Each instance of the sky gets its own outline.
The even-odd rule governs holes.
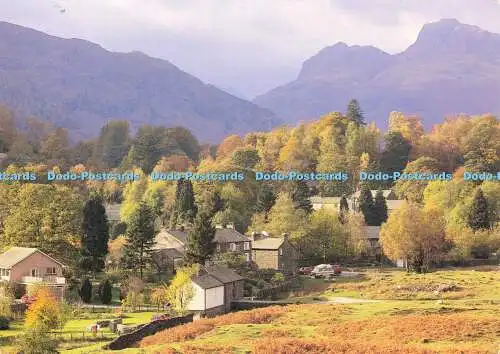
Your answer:
[[[141,51],[151,56],[167,59],[185,71],[238,96],[249,99],[295,79],[300,70],[302,62],[323,48],[341,41],[351,45],[373,45],[390,53],[403,51],[414,42],[423,24],[445,18],[455,18],[464,23],[472,24],[500,34],[500,0],[494,0],[0,0],[0,20],[34,28],[59,37],[87,39],[113,51]]]

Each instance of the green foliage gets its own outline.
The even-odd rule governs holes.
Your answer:
[[[358,125],[362,125],[366,124],[364,121],[364,114],[360,106],[358,101],[355,99],[351,99],[348,104],[346,115],[346,117],[357,123]]]
[[[186,254],[186,261],[191,264],[199,264],[204,265],[207,260],[211,257],[215,250],[214,238],[216,230],[212,223],[212,221],[209,214],[201,211],[196,218],[193,227],[189,232],[187,237]]]
[[[265,213],[266,221],[268,214],[276,202],[276,195],[274,189],[272,185],[268,183],[263,183],[259,191],[257,198],[256,207],[256,211],[261,213]]]
[[[360,195],[358,201],[359,210],[361,211],[365,219],[366,224],[369,226],[376,226],[377,222],[376,217],[374,214],[374,204],[373,197],[371,191],[367,186],[363,186],[360,192]]]
[[[194,289],[192,285],[191,279],[198,273],[199,269],[199,265],[195,264],[190,266],[181,268],[177,271],[176,275],[169,286],[165,288],[164,297],[171,303],[173,307],[178,313],[182,315],[186,313],[187,307],[189,303],[192,299],[194,295]]]
[[[379,226],[383,223],[387,221],[388,215],[388,209],[387,205],[386,200],[381,189],[379,189],[376,194],[375,200],[373,206],[373,215],[375,226]]]
[[[99,296],[102,303],[103,304],[108,305],[111,303],[112,299],[112,286],[109,280],[107,279],[102,283],[100,284],[99,289]]]
[[[151,263],[151,252],[154,245],[155,229],[155,218],[153,210],[145,202],[141,202],[138,207],[131,216],[126,233],[126,242],[124,246],[124,253],[123,258],[124,266],[128,269],[139,269],[141,279],[143,276],[143,271],[146,266]]]
[[[129,122],[121,120],[117,120],[115,121],[111,121],[105,124],[101,129],[101,131],[94,148],[93,151],[92,157],[94,164],[101,168],[115,168],[119,166],[123,159],[127,154],[130,147],[130,137]]]
[[[341,223],[345,223],[346,217],[349,211],[349,208],[347,199],[345,195],[344,194],[341,198],[339,205],[339,216]]]
[[[181,179],[177,181],[177,187],[175,197],[175,201],[171,219],[171,227],[175,229],[178,225],[182,225],[185,223],[192,223],[196,215],[198,209],[195,203],[194,193],[192,184],[190,180]]]
[[[140,306],[144,303],[144,297],[142,293],[140,293],[133,291],[129,291],[126,297],[122,301],[122,307],[124,311],[134,312],[138,310]]]
[[[295,204],[296,208],[304,210],[307,213],[311,213],[313,209],[312,204],[310,199],[311,195],[310,189],[305,181],[300,180],[298,181],[294,181],[291,188],[290,195]]]
[[[26,354],[42,354],[58,353],[57,349],[58,343],[44,328],[31,328],[24,331],[22,335],[18,337],[17,342],[17,349],[19,353]]]
[[[475,231],[488,229],[491,227],[490,216],[488,208],[488,204],[486,199],[483,193],[482,189],[478,188],[475,193],[472,205],[468,219],[468,224],[471,229]]]
[[[412,147],[409,141],[405,139],[401,133],[392,131],[387,133],[385,137],[385,147],[381,157],[380,165],[381,169],[384,173],[400,172],[403,171],[407,164]]]
[[[82,259],[81,266],[84,271],[99,272],[103,270],[105,265],[105,258],[108,252],[109,228],[106,212],[102,199],[99,195],[92,195],[84,206],[83,213],[82,234],[81,241],[82,247],[81,251],[82,255]]]
[[[0,315],[0,330],[8,330],[9,328],[9,322],[10,324],[9,318],[3,315]]]
[[[260,162],[260,158],[258,153],[256,149],[252,148],[239,148],[234,151],[232,155],[232,163],[236,166],[243,169],[248,170],[252,169]]]
[[[89,278],[85,278],[82,283],[79,293],[80,296],[83,302],[88,303],[90,303],[92,298],[92,284]]]

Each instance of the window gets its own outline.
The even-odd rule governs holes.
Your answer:
[[[31,276],[34,277],[38,277],[39,273],[37,268],[32,268],[31,271]]]
[[[281,247],[279,250],[279,255],[282,256],[283,254],[283,250]]]
[[[245,242],[244,245],[244,250],[250,250],[250,242]]]
[[[54,267],[48,267],[46,273],[48,275],[56,275],[56,268]]]
[[[219,244],[217,244],[217,251],[220,252],[221,250],[221,245]]]
[[[250,254],[251,253],[246,253],[246,261],[249,262],[250,262],[251,259]]]
[[[232,251],[236,251],[236,244],[234,243],[230,243],[230,250]]]

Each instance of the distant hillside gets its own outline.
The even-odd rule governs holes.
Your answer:
[[[304,63],[301,72],[296,80],[256,98],[254,102],[273,111],[290,122],[315,117],[330,111],[344,111],[349,98],[358,98],[368,119],[384,125],[390,112],[396,110],[421,115],[427,127],[442,120],[445,115],[459,113],[479,114],[484,113],[500,114],[500,35],[491,33],[474,26],[462,24],[455,20],[442,20],[424,26],[415,43],[402,53],[395,55],[391,55],[371,46],[351,46],[341,43],[325,48]]]
[[[16,25],[0,22],[0,103],[6,104],[22,117],[31,115],[54,122],[58,126],[67,127],[74,138],[85,138],[96,135],[106,120],[113,118],[127,119],[136,127],[145,123],[170,126],[185,126],[195,133],[200,140],[214,142],[231,133],[241,133],[253,130],[267,130],[279,123],[273,113],[250,102],[237,98],[182,71],[168,61],[152,58],[138,52],[128,53],[116,53],[110,52],[93,43],[76,39],[62,39]]]

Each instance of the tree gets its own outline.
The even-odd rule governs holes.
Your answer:
[[[49,162],[50,165],[64,167],[68,166],[69,154],[69,147],[70,147],[68,131],[63,128],[58,128],[53,132],[42,142],[40,152],[44,159]]]
[[[365,219],[366,224],[369,226],[376,226],[376,221],[374,213],[374,204],[373,197],[371,191],[367,186],[363,186],[360,192],[360,195],[358,201],[359,209],[362,213]]]
[[[5,317],[3,318],[10,319],[12,316],[12,305],[15,299],[14,296],[13,292],[8,282],[2,282],[4,281],[0,282],[0,318]]]
[[[382,225],[380,233],[380,242],[384,252],[391,260],[396,261],[400,259],[407,260],[409,268],[418,272],[425,272],[430,266],[434,262],[439,260],[443,254],[446,245],[444,223],[442,212],[432,208],[428,209],[421,208],[418,204],[410,203],[395,211],[390,215],[386,223]]]
[[[103,270],[105,265],[104,259],[108,252],[109,228],[106,212],[102,199],[98,194],[93,194],[85,204],[83,210],[82,236],[81,240],[82,250],[82,261],[81,265],[83,270],[94,272],[99,272]]]
[[[339,219],[343,225],[346,221],[346,217],[349,212],[349,208],[347,199],[345,195],[344,194],[341,198],[339,205]]]
[[[20,337],[19,336],[16,342],[16,348],[18,353],[29,354],[37,354],[41,353],[48,354],[52,353],[56,354],[60,352],[57,350],[58,342],[52,338],[50,333],[43,328],[34,327],[36,328],[27,328]]]
[[[387,221],[388,215],[388,210],[386,200],[381,189],[379,189],[376,194],[373,209],[374,226],[379,226],[383,223]]]
[[[259,190],[257,197],[256,207],[256,211],[260,213],[264,213],[266,223],[267,222],[269,213],[272,208],[276,202],[276,195],[274,189],[272,185],[264,182]]]
[[[215,250],[215,246],[214,239],[216,230],[212,223],[209,213],[202,212],[196,217],[193,228],[189,232],[187,237],[186,254],[186,261],[191,264],[199,264],[204,265],[207,259],[209,259]]]
[[[179,314],[183,314],[185,313],[190,302],[194,296],[194,289],[192,285],[191,279],[199,272],[199,264],[195,264],[190,266],[178,269],[176,275],[168,287],[165,292],[165,296],[168,301]]]
[[[395,185],[395,190],[399,197],[407,200],[413,202],[421,203],[423,199],[423,193],[429,181],[419,179],[415,180],[409,179],[399,179]],[[442,169],[438,162],[435,159],[426,157],[421,157],[416,160],[409,163],[406,167],[403,172],[409,174],[419,173],[438,174]]]
[[[141,202],[138,207],[133,213],[130,219],[126,232],[126,242],[124,246],[124,254],[123,258],[126,268],[131,269],[139,269],[141,280],[143,277],[143,271],[146,265],[151,263],[152,257],[151,253],[154,245],[155,231],[155,218],[153,210],[145,202]]]
[[[40,287],[35,294],[35,300],[27,309],[25,320],[25,328],[38,328],[47,331],[53,330],[59,328],[63,323],[64,317],[60,303],[53,297],[48,288],[44,287]]]
[[[187,129],[183,127],[175,127],[167,129],[167,135],[173,138],[177,143],[180,149],[188,156],[190,160],[194,161],[198,161],[200,156],[201,149],[198,141],[196,137]]]
[[[301,180],[293,182],[291,189],[290,195],[295,204],[296,208],[304,210],[308,214],[312,212],[313,208],[310,198],[311,194],[310,190],[306,182]]]
[[[348,104],[346,115],[347,117],[359,125],[365,125],[364,118],[364,114],[360,106],[358,101],[355,99],[351,99]]]
[[[381,170],[385,173],[401,172],[406,166],[408,162],[410,153],[412,147],[408,140],[406,140],[400,132],[389,132],[384,136],[385,143],[385,147],[381,157]]]
[[[92,285],[91,281],[87,278],[85,278],[82,283],[79,293],[80,296],[83,302],[88,303],[92,302],[91,301],[92,295]]]
[[[260,162],[260,158],[256,149],[252,148],[238,148],[233,152],[232,157],[232,161],[234,165],[246,170],[252,169]]]
[[[97,166],[105,168],[114,168],[118,167],[127,153],[130,147],[130,137],[129,122],[121,120],[117,120],[115,121],[111,121],[107,123],[102,127],[94,149],[92,159]]]
[[[472,205],[468,219],[468,224],[471,229],[475,231],[489,229],[491,226],[490,218],[490,214],[488,208],[488,203],[485,197],[481,188],[478,188],[474,196],[473,200]]]
[[[196,215],[197,211],[197,207],[195,201],[194,193],[192,184],[190,180],[180,179],[177,182],[177,187],[176,191],[174,207],[172,212],[171,223],[171,227],[174,228],[185,223],[192,223]]]
[[[12,112],[5,107],[0,104],[0,153],[8,152],[12,144],[17,133],[17,129],[16,129],[14,117]]]
[[[103,304],[108,305],[111,303],[112,299],[112,287],[110,282],[107,278],[103,283],[100,284],[99,289],[99,296],[102,303]]]

